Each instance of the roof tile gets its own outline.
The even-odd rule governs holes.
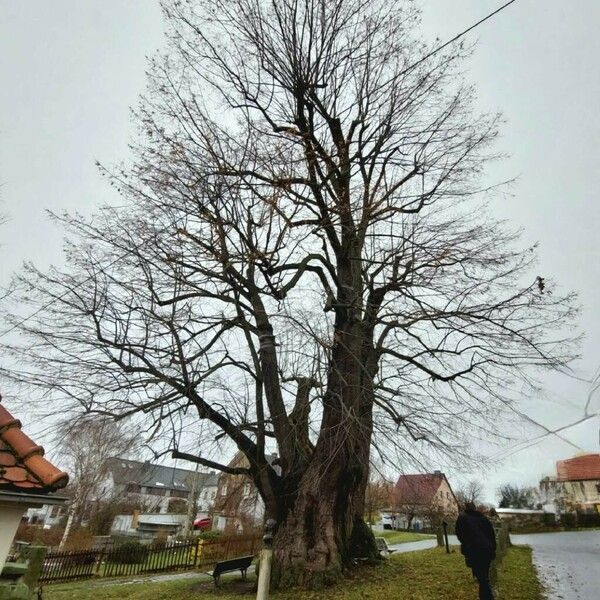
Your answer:
[[[439,472],[434,474],[425,474],[401,475],[396,484],[396,490],[397,496],[396,500],[399,504],[418,505],[430,505],[444,479],[444,475]]]
[[[43,456],[44,452],[43,447],[37,444],[21,431],[21,424],[19,420],[13,417],[7,409],[0,404],[0,491],[7,489],[13,491],[48,493],[65,486],[68,481],[68,475],[54,466]]]
[[[562,460],[557,462],[557,477],[558,481],[572,481],[595,480],[600,480],[600,453],[594,453],[574,457],[570,459]]]

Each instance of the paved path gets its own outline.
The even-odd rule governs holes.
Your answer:
[[[437,541],[435,537],[432,538],[414,542],[409,542],[391,545],[389,547],[400,553],[424,550],[434,548],[437,546]],[[454,535],[449,535],[449,542],[450,546],[459,544],[458,539]]]
[[[532,546],[533,551],[533,559],[541,579],[548,590],[548,600],[598,600],[600,596],[600,531],[567,532],[521,535],[511,535],[512,543]]]

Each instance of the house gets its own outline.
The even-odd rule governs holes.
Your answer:
[[[68,475],[50,463],[44,456],[44,449],[29,438],[21,429],[21,423],[0,403],[0,573],[4,565],[15,534],[25,512],[28,508],[49,505],[59,505],[64,502],[64,498],[51,496],[55,492],[68,484]]]
[[[420,529],[433,527],[436,521],[445,518],[456,518],[459,511],[458,502],[444,473],[439,471],[429,474],[415,474],[401,475],[396,483],[392,508],[382,512],[384,527],[389,526],[396,529]]]
[[[248,475],[237,475],[222,473],[219,477],[217,492],[213,511],[214,519],[214,528],[221,530],[241,531],[253,529],[261,525],[264,519],[264,504],[254,483]],[[246,456],[239,450],[227,466],[235,468],[247,468],[249,464]],[[276,465],[278,454],[271,454],[266,457],[268,462],[277,470],[281,468]]]
[[[539,485],[542,504],[546,506],[554,506],[557,513],[564,512],[600,512],[600,453],[589,453],[558,461],[556,465],[556,475],[543,478]]]
[[[178,499],[187,502],[193,493],[197,498],[198,512],[208,512],[211,508],[217,495],[218,477],[214,470],[208,473],[119,458],[110,458],[107,465],[109,475],[99,491],[102,497],[125,498],[138,505],[143,512],[158,513],[168,513],[170,504]]]
[[[153,539],[162,534],[170,535],[177,535],[183,531],[188,519],[186,514],[143,513],[135,511],[133,515],[116,515],[111,526],[111,534],[118,535],[132,536],[143,539]]]
[[[23,517],[23,521],[30,525],[36,525],[46,529],[59,525],[67,519],[68,513],[67,507],[65,505],[45,504],[40,507],[33,507],[28,509]]]

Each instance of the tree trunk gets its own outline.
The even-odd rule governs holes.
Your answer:
[[[278,527],[274,541],[274,557],[272,587],[284,588],[298,585],[311,589],[317,589],[338,581],[343,575],[345,569],[351,566],[353,558],[359,557],[374,559],[377,555],[372,533],[361,517],[358,523],[354,517],[354,506],[359,488],[356,484],[357,471],[344,460],[336,459],[336,469],[330,468],[326,476],[317,481],[309,476],[304,478],[297,497],[286,518]],[[337,479],[332,478],[332,470],[337,471]]]
[[[333,434],[329,442],[341,442],[333,452],[327,450],[328,435],[322,436],[308,467],[298,483],[286,487],[297,492],[281,499],[278,506],[287,505],[285,515],[279,514],[278,527],[274,541],[274,558],[272,586],[282,588],[298,585],[312,589],[317,589],[337,581],[341,578],[345,569],[351,566],[355,558],[377,559],[378,554],[372,532],[363,520],[364,500],[369,468],[369,446],[364,447],[366,436],[357,434],[352,426],[341,439]]]

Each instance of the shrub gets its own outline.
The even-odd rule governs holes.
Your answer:
[[[107,556],[107,561],[112,563],[133,564],[139,564],[145,562],[148,556],[149,551],[148,547],[143,545],[136,541],[128,541],[113,549]]]
[[[573,528],[577,526],[577,515],[574,513],[565,513],[561,515],[561,524],[566,528]]]
[[[578,512],[577,517],[577,526],[585,528],[590,527],[600,527],[600,513],[596,512]]]
[[[14,538],[17,541],[21,541],[39,544],[51,547],[56,546],[59,544],[63,536],[64,528],[59,527],[55,527],[48,529],[44,529],[38,525],[31,525],[24,523],[20,523],[16,534]]]
[[[545,513],[543,516],[543,522],[544,526],[548,527],[549,526],[551,527],[556,525],[556,518],[554,514],[552,513]]]
[[[78,528],[72,529],[66,541],[64,549],[72,551],[90,549],[93,541],[93,534],[89,529],[82,527]]]
[[[198,539],[207,540],[213,540],[218,538],[222,536],[222,532],[217,530],[208,530],[210,531],[205,531],[198,535]]]

